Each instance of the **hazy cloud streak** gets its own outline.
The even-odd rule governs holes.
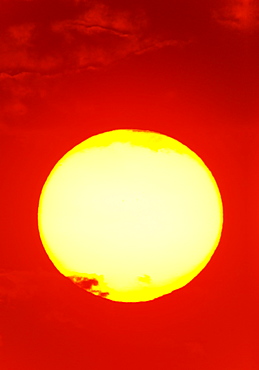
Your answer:
[[[230,28],[242,31],[252,31],[259,28],[259,3],[255,0],[231,0],[215,14],[215,17],[219,23]]]
[[[124,11],[109,7],[101,3],[96,3],[92,5],[82,2],[68,2],[72,11],[63,11],[56,15],[49,3],[45,3],[45,13],[49,12],[49,17],[40,16],[35,7],[36,2],[42,6],[42,1],[36,1],[27,2],[27,12],[21,18],[15,8],[9,23],[2,22],[1,28],[0,53],[0,72],[12,75],[26,72],[47,75],[70,72],[82,69],[98,68],[126,57],[131,54],[152,50],[153,48],[176,45],[177,41],[169,40],[164,40],[152,37],[147,17],[139,11]]]

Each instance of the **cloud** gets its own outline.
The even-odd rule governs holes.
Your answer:
[[[0,133],[9,135],[13,134],[14,123],[17,122],[26,123],[27,118],[30,111],[37,108],[37,102],[44,101],[47,93],[48,78],[43,78],[41,74],[37,73],[33,74],[25,72],[12,76],[7,73],[0,73],[0,97],[1,95],[0,104]],[[24,128],[26,128],[26,124],[25,124]]]
[[[106,307],[110,303],[102,298],[97,297],[78,288],[68,279],[57,272],[37,271],[7,271],[0,271],[0,319],[2,310],[8,316],[5,318],[9,320],[21,310],[30,310],[33,305],[33,311],[37,314],[37,318],[42,322],[58,323],[63,324],[65,323],[78,328],[83,328],[90,325],[86,320],[87,313],[81,308],[87,306],[94,317],[96,305]],[[99,314],[96,311],[96,320]],[[102,318],[105,322],[105,317]]]
[[[168,40],[158,41],[153,40],[152,42],[147,42],[145,47],[143,44],[143,48],[138,51],[135,52],[135,54],[140,55],[145,53],[149,51],[154,51],[154,50],[172,46],[183,46],[188,44],[190,42],[174,40]]]
[[[71,292],[64,279],[59,274],[55,274],[42,271],[41,272],[11,271],[2,271],[0,274],[0,309],[7,308],[6,312],[9,312],[18,310],[22,307],[29,305],[33,302],[34,307],[37,307],[38,313],[41,320],[64,322],[68,322],[79,326],[80,322],[80,315],[77,309],[77,305],[73,305],[73,297],[71,297]],[[67,296],[72,299],[71,304],[67,301]]]
[[[163,48],[181,46],[184,42],[171,39],[172,35],[167,38],[152,29],[153,20],[143,12],[125,4],[119,8],[112,2],[104,4],[98,1],[68,0],[64,3],[60,0],[53,1],[47,0],[12,0],[4,2],[4,12],[0,12],[0,123],[0,135],[14,135],[17,130],[14,126],[26,128],[30,121],[31,117],[44,107],[44,111],[53,110],[51,98],[60,78],[72,74],[99,69],[133,55],[139,55]]]
[[[228,4],[221,8],[221,10],[214,14],[216,18],[219,23],[230,28],[242,31],[253,31],[259,27],[259,5],[257,0],[230,0]]]
[[[166,46],[175,46],[177,42],[170,40],[164,40],[151,36],[151,27],[148,23],[148,18],[142,11],[124,10],[109,6],[99,2],[67,1],[65,8],[59,1],[54,6],[52,2],[40,0],[28,1],[17,1],[13,0],[5,4],[7,19],[0,15],[0,30],[1,34],[0,47],[0,72],[12,75],[23,73],[39,73],[45,75],[50,75],[84,69],[99,68],[133,54],[137,54]],[[23,15],[19,14],[23,3]],[[16,108],[22,112],[22,107]]]
[[[36,274],[28,272],[20,271],[0,271],[0,303],[3,305],[8,305],[13,303],[14,301],[25,300],[32,297],[36,295],[37,289],[37,284],[35,284],[36,280]]]

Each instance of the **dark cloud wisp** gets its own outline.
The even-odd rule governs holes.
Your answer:
[[[26,72],[33,73],[40,73],[46,75],[60,73],[89,68],[97,68],[121,59],[131,54],[140,53],[155,48],[159,48],[170,45],[175,45],[175,41],[169,40],[163,40],[153,37],[148,26],[148,20],[144,13],[139,11],[124,11],[109,7],[100,3],[82,6],[82,2],[69,2],[72,11],[61,11],[58,15],[47,1],[45,5],[45,16],[49,10],[49,17],[43,16],[39,18],[39,12],[35,10],[35,1],[30,1],[31,7],[20,19],[15,12],[9,23],[2,22],[1,31],[2,36],[0,42],[0,72],[12,75]]]

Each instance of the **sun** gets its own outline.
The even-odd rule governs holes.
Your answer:
[[[40,236],[44,247],[50,259],[60,272],[82,288],[94,294],[114,301],[131,302],[148,301],[169,293],[186,285],[205,267],[211,258],[220,240],[223,221],[223,209],[220,193],[213,175],[200,158],[186,146],[172,138],[155,132],[136,130],[114,130],[91,137],[75,147],[62,157],[52,170],[43,187],[40,198],[38,212],[38,220]]]

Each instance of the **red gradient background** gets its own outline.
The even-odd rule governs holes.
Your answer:
[[[0,198],[1,205],[0,286],[0,370],[104,369],[255,370],[259,368],[258,344],[258,258],[258,239],[259,79],[258,65],[259,3],[252,0],[195,1],[191,0],[88,1],[80,0],[2,0],[0,6],[0,163],[1,167]],[[44,252],[37,229],[37,207],[41,189],[52,167],[71,148],[94,134],[119,128],[148,129],[169,135],[187,145],[203,159],[214,175],[221,191],[224,208],[224,227],[220,244],[208,267],[186,287],[151,302],[134,304],[115,303],[84,292],[58,273]]]

